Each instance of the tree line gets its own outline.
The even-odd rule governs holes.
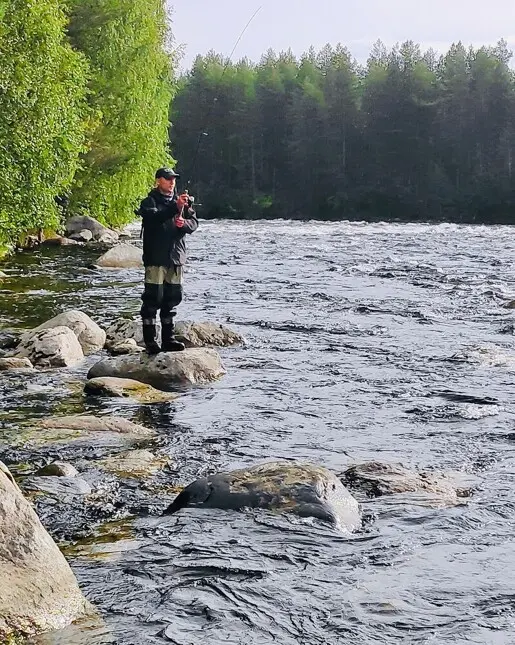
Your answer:
[[[380,41],[375,44],[365,67],[358,64],[344,46],[326,46],[320,51],[310,50],[298,59],[290,52],[267,52],[257,65],[245,59],[233,64],[214,52],[197,58],[191,70],[181,78],[171,110],[171,144],[183,172],[203,204],[202,216],[243,218],[278,217],[336,219],[385,219],[512,223],[515,206],[515,77],[510,65],[511,53],[503,40],[493,47],[467,48],[461,43],[454,44],[445,55],[423,50],[412,40],[388,50]]]
[[[0,0],[0,224],[0,253],[29,231],[55,229],[68,213],[93,215],[109,226],[118,226],[132,219],[134,204],[146,193],[156,167],[171,160],[168,141],[168,113],[174,87],[174,58],[164,0]]]

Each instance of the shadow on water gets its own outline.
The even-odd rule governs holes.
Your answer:
[[[187,390],[173,403],[143,406],[131,401],[88,399],[81,390],[92,357],[77,369],[18,375],[0,374],[0,458],[7,459],[20,482],[38,466],[56,457],[74,463],[100,497],[91,505],[35,497],[36,506],[47,528],[59,541],[85,593],[102,614],[104,623],[83,624],[33,641],[43,645],[164,644],[195,645],[279,643],[283,645],[511,644],[515,638],[515,608],[513,597],[515,510],[512,491],[515,472],[514,407],[515,350],[507,332],[514,314],[501,305],[515,295],[512,236],[502,227],[286,222],[204,222],[192,240],[182,317],[226,322],[246,336],[246,347],[222,350],[228,376],[212,386]],[[402,462],[406,467],[457,471],[479,482],[472,498],[456,507],[430,506],[415,495],[398,495],[360,502],[368,520],[362,533],[346,535],[318,521],[254,511],[231,512],[187,508],[172,517],[159,516],[181,486],[206,473],[253,464],[269,459],[300,459],[322,464],[339,473],[352,463],[372,460]],[[31,328],[65,309],[80,308],[105,327],[121,315],[134,315],[139,309],[141,271],[105,273],[89,268],[97,255],[90,250],[72,248],[18,255],[6,264],[0,304],[0,320],[4,328]],[[154,430],[157,435],[131,447],[149,449],[168,460],[166,468],[151,478],[133,479],[100,472],[95,461],[113,452],[113,445],[12,446],[22,431],[41,418],[72,414],[118,415]]]

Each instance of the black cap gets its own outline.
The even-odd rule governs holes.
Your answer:
[[[167,167],[162,167],[157,170],[155,174],[155,178],[158,179],[160,178],[171,179],[175,177],[177,178],[181,176],[172,169]]]

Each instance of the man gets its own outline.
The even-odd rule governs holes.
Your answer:
[[[141,311],[144,343],[149,354],[156,354],[162,351],[181,351],[185,349],[185,345],[174,338],[174,316],[183,296],[182,283],[184,265],[186,261],[186,235],[194,232],[198,227],[198,221],[190,199],[187,193],[177,196],[175,188],[178,175],[171,168],[159,168],[155,175],[155,187],[142,202],[137,212],[143,219],[143,261],[145,268],[145,281]],[[156,318],[159,309],[162,329],[161,346],[157,343]]]

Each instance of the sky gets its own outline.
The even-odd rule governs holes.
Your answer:
[[[185,46],[180,69],[187,70],[197,54],[213,50],[228,56],[249,19],[258,8],[263,7],[245,33],[234,54],[233,61],[246,56],[256,62],[268,48],[280,51],[290,48],[299,56],[312,45],[318,50],[328,43],[335,45],[341,41],[360,62],[365,62],[372,45],[379,38],[388,46],[412,39],[426,49],[430,47],[444,53],[452,43],[461,40],[464,44],[477,46],[493,44],[503,37],[515,51],[515,0],[236,0],[168,0],[176,43]]]

